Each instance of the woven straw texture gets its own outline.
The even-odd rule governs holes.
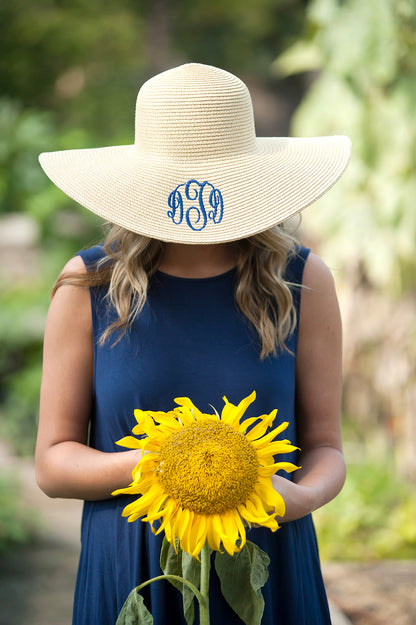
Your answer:
[[[256,138],[251,99],[246,86],[235,76],[218,68],[199,64],[186,64],[153,77],[143,85],[137,97],[135,141],[134,145],[44,153],[39,156],[41,165],[51,180],[70,197],[104,219],[140,234],[166,241],[192,244],[225,242],[246,237],[265,230],[281,222],[305,208],[327,191],[340,177],[348,163],[351,152],[350,140],[344,136],[309,138]]]

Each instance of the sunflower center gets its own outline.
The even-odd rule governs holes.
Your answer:
[[[183,507],[201,514],[210,514],[221,513],[234,508],[245,501],[252,491],[257,480],[259,463],[255,449],[245,436],[227,424],[217,421],[207,419],[187,425],[173,434],[167,439],[160,452],[160,461],[157,469],[158,477],[168,494]]]

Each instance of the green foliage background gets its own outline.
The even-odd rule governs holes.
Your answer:
[[[415,267],[416,215],[413,204],[416,196],[416,127],[413,110],[416,97],[416,3],[412,0],[197,0],[121,0],[0,0],[0,150],[0,229],[8,219],[23,216],[34,232],[22,272],[7,262],[9,250],[3,239],[0,262],[0,433],[21,455],[33,454],[41,365],[42,336],[50,289],[63,264],[77,249],[92,244],[101,236],[101,222],[69,200],[46,179],[36,160],[41,151],[129,143],[133,142],[134,104],[139,86],[153,74],[186,61],[208,62],[240,75],[270,107],[278,109],[274,124],[260,114],[257,119],[259,134],[287,134],[290,118],[293,135],[348,134],[353,140],[354,156],[344,180],[303,217],[305,230],[330,266],[337,268],[341,288],[348,282],[394,303],[404,296],[413,305],[416,289]],[[414,487],[397,474],[400,439],[395,439],[387,470],[386,457],[363,459],[375,436],[385,428],[387,412],[400,425],[404,420],[402,405],[374,391],[372,363],[379,360],[379,339],[359,345],[353,371],[347,371],[348,379],[369,380],[371,405],[360,412],[353,395],[348,393],[347,451],[353,449],[350,475],[344,492],[336,501],[316,515],[323,555],[330,558],[415,557],[416,537],[410,527],[414,514]],[[416,333],[410,326],[404,348],[409,361],[414,360]],[[406,392],[415,385],[416,372],[413,364],[406,378]],[[385,434],[384,452],[391,442]],[[403,397],[402,386],[394,392]]]
[[[294,116],[292,126],[294,134],[305,135],[346,133],[352,138],[354,155],[342,188],[338,187],[320,202],[320,210],[313,214],[305,213],[305,223],[324,240],[325,255],[337,266],[349,265],[352,257],[360,261],[366,279],[373,285],[399,295],[415,288],[414,258],[416,237],[416,212],[414,208],[416,193],[416,125],[414,121],[414,104],[416,97],[416,5],[414,0],[375,0],[339,2],[332,0],[314,0],[308,5],[304,34],[277,59],[274,66],[278,74],[287,76],[307,71],[317,72],[317,77]],[[365,245],[357,245],[357,234],[365,239]]]

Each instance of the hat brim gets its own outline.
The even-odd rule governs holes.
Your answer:
[[[42,167],[49,178],[72,199],[102,218],[137,233],[167,242],[194,244],[218,243],[241,239],[269,229],[306,208],[331,188],[345,170],[351,155],[351,142],[345,135],[313,138],[258,138],[255,150],[243,154],[237,153],[227,158],[198,160],[179,160],[143,152],[134,145],[42,153],[39,158]],[[179,224],[178,219],[169,217],[173,210],[168,201],[171,194],[191,180],[198,181],[201,185],[206,181],[220,192],[223,204],[222,219],[199,220],[194,230],[184,218]],[[194,201],[193,224],[198,217],[197,192],[194,188],[192,197]]]

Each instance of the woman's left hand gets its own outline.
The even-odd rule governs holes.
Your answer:
[[[273,475],[271,479],[275,490],[282,496],[285,503],[286,510],[284,517],[276,517],[277,523],[282,523],[300,519],[313,511],[316,507],[317,494],[312,486],[304,486],[277,475]]]

